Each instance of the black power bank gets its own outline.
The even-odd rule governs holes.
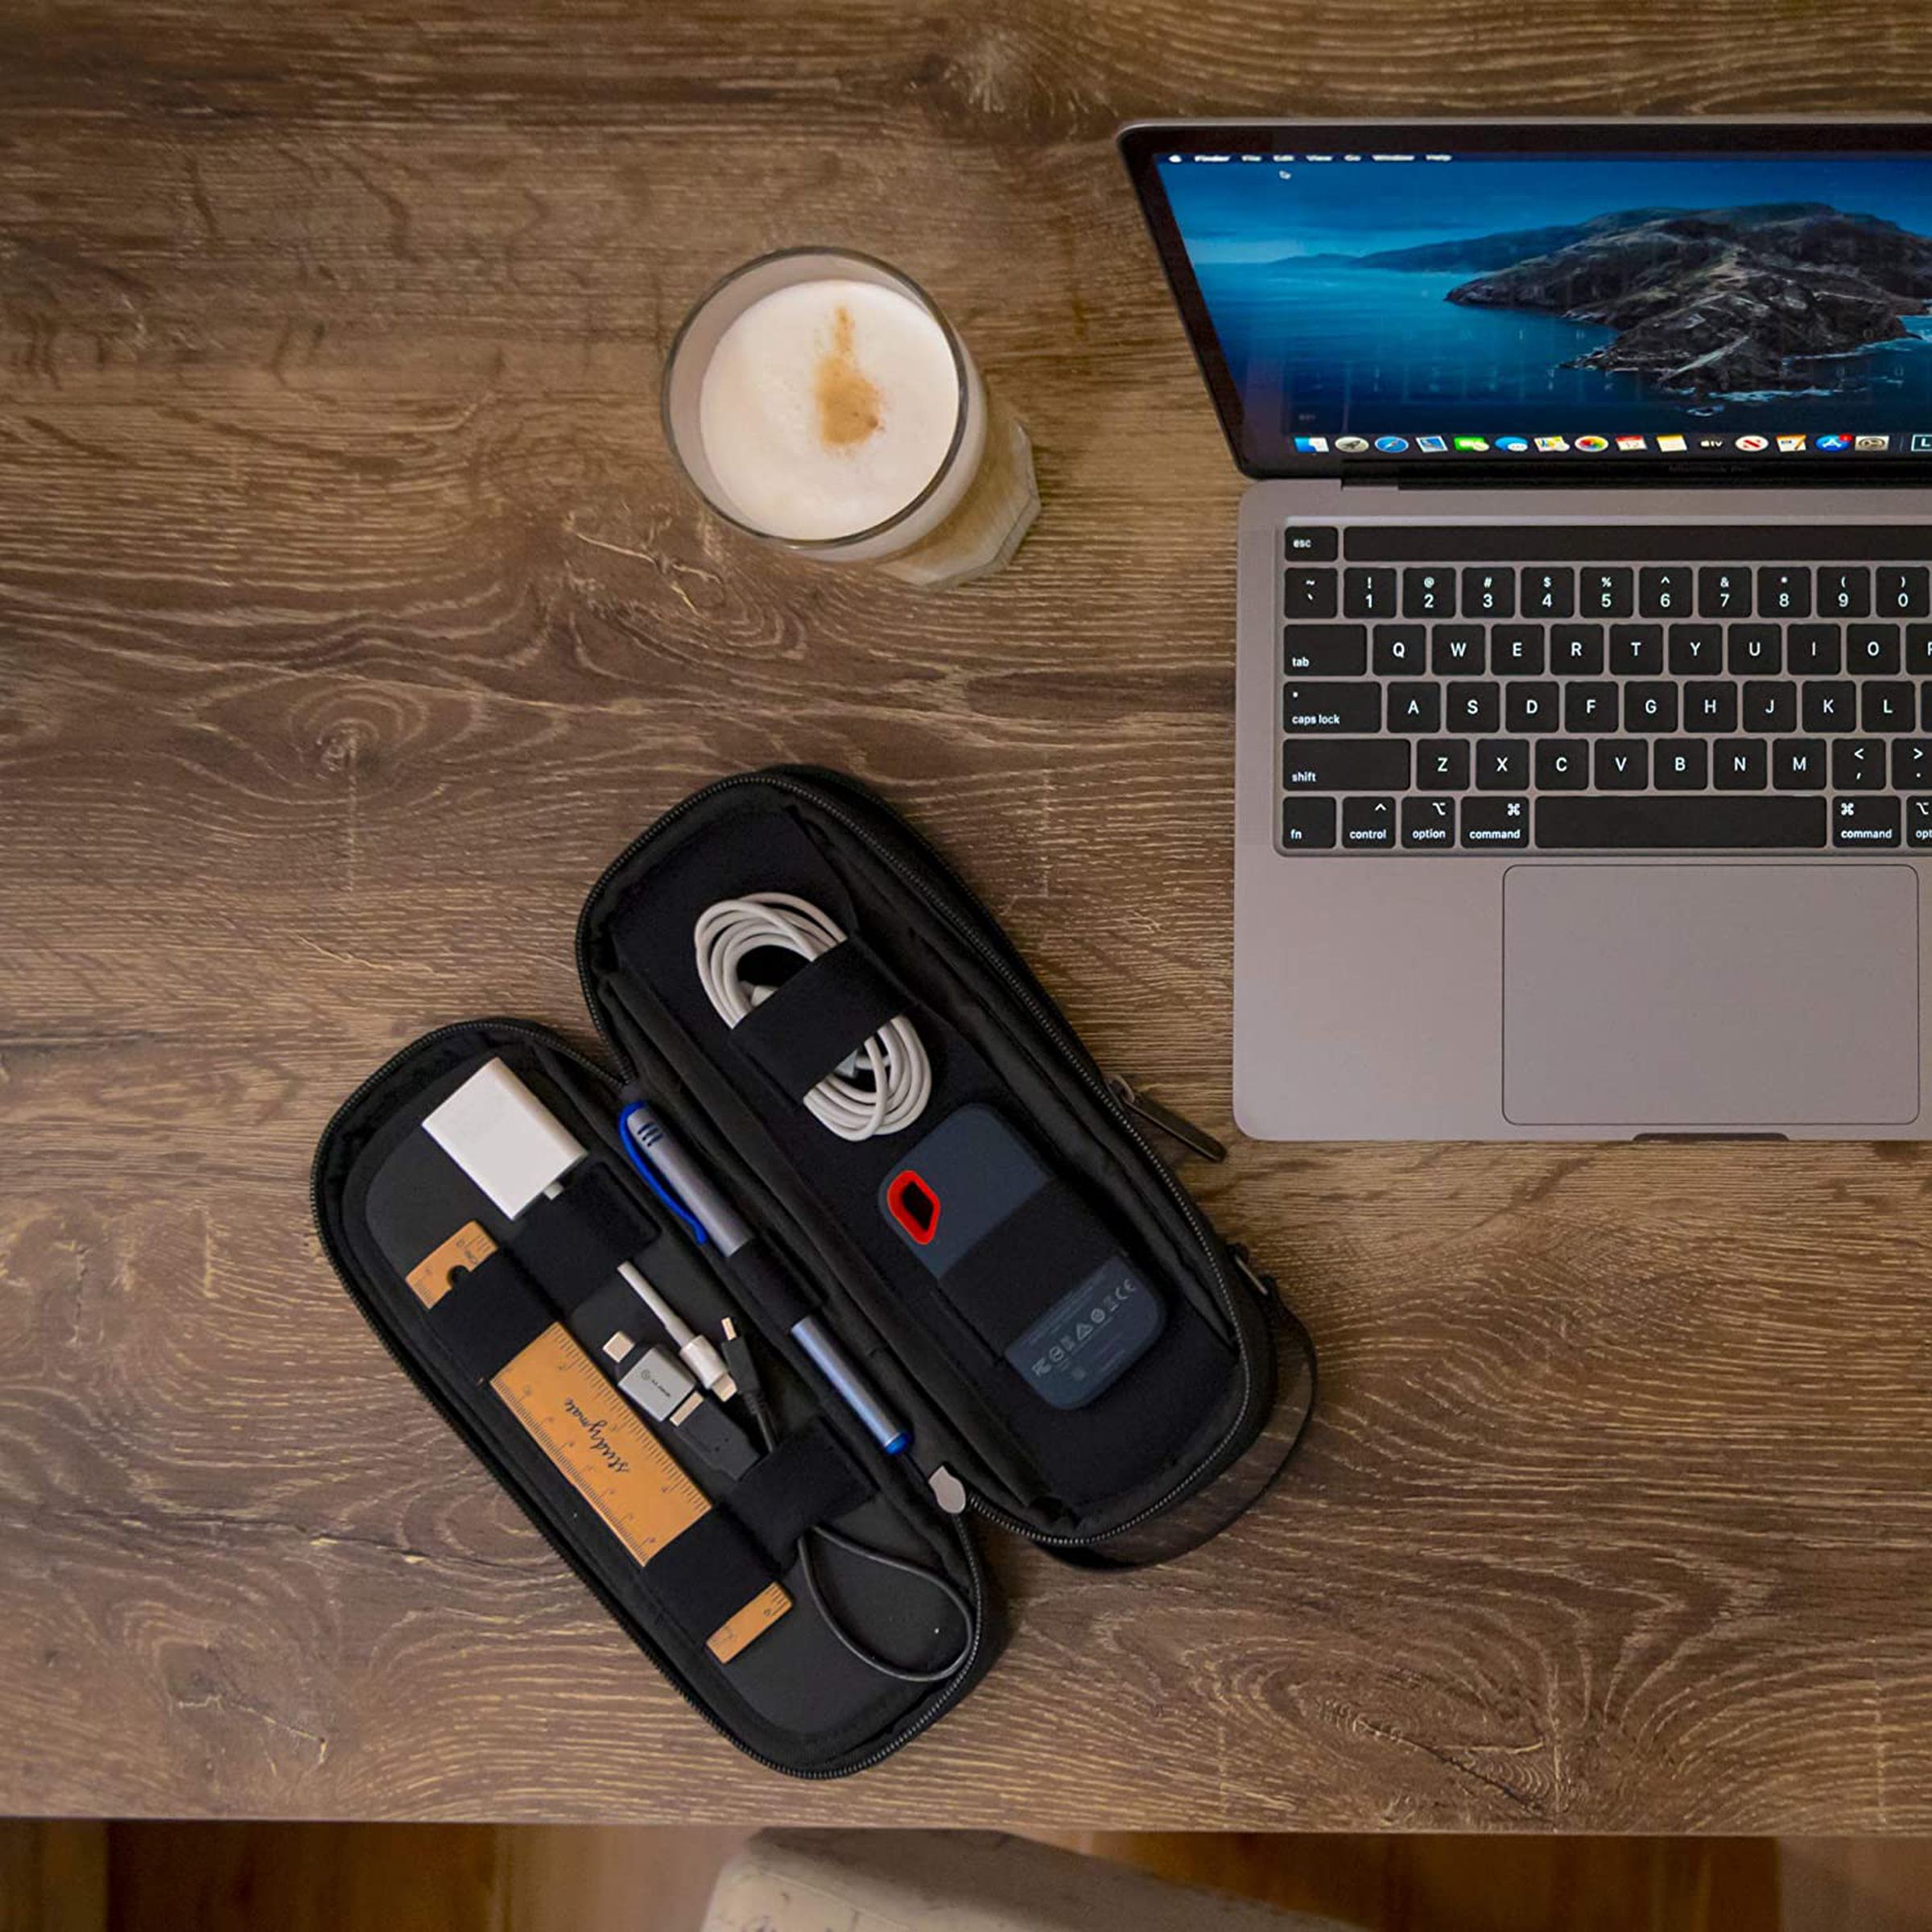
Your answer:
[[[1164,1326],[1165,1311],[1158,1296],[1073,1190],[1051,1173],[992,1107],[973,1103],[956,1110],[914,1146],[877,1191],[880,1212],[965,1319],[1044,1402],[1058,1409],[1081,1408],[1109,1388],[1153,1343]]]

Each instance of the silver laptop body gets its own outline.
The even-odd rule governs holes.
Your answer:
[[[1469,461],[1352,463],[1257,481],[1242,501],[1239,533],[1234,1111],[1245,1132],[1269,1138],[1920,1137],[1926,1048],[1920,1026],[1925,852],[1932,854],[1932,499],[1909,458],[1909,422],[1883,454],[1814,430],[1802,454],[1658,460],[1659,431],[1620,474],[1619,449]],[[1320,130],[1285,122],[1266,130],[1160,126],[1122,135],[1146,200],[1149,151],[1302,151],[1393,142],[1397,155],[1471,138],[1469,129]],[[1632,604],[1528,623],[1517,604],[1556,580]],[[1389,729],[1396,699],[1497,707],[1480,727],[1440,720]],[[1501,582],[1510,623],[1452,605],[1453,622],[1419,613],[1433,576],[1451,600]],[[1768,159],[1857,133],[1782,125],[1741,132]],[[1627,661],[1558,666],[1556,647],[1624,651]],[[1815,423],[1831,410],[1778,396],[1767,407]],[[1626,144],[1675,142],[1673,130],[1617,128]],[[1440,656],[1458,640],[1480,654],[1480,676]],[[1612,707],[1608,729],[1565,709],[1571,702]],[[1749,606],[1748,623],[1721,614],[1734,588]],[[1426,782],[1423,752],[1459,767]],[[1189,325],[1208,365],[1196,288]],[[1418,428],[1445,412],[1418,405]]]

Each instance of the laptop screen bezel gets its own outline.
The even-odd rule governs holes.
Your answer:
[[[1158,170],[1158,156],[1175,151],[1296,151],[1354,149],[1549,154],[1796,152],[1922,153],[1932,167],[1932,123],[1817,118],[1805,121],[1702,118],[1641,120],[1241,121],[1150,121],[1123,126],[1116,140],[1236,466],[1249,478],[1331,477],[1500,485],[1670,481],[1817,482],[1826,471],[1833,485],[1932,483],[1932,457],[1901,454],[1843,456],[1813,451],[1765,460],[1691,455],[1620,457],[1612,465],[1591,456],[1542,456],[1527,464],[1490,456],[1424,462],[1412,456],[1306,454],[1264,463],[1249,451],[1240,390],[1232,378]]]

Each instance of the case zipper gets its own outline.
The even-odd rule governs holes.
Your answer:
[[[1108,1085],[1122,1106],[1179,1144],[1183,1150],[1216,1164],[1224,1162],[1228,1154],[1224,1143],[1188,1117],[1147,1096],[1140,1093],[1125,1075],[1117,1072],[1106,1075]]]
[[[984,1636],[986,1610],[984,1569],[976,1545],[955,1511],[947,1517],[965,1559],[970,1579],[974,1627],[966,1657],[937,1693],[937,1699],[887,1744],[859,1761],[829,1768],[796,1769],[744,1744],[691,1690],[647,1631],[607,1592],[600,1579],[580,1567],[560,1538],[518,1490],[506,1488],[549,1547],[588,1588],[612,1617],[652,1658],[664,1680],[692,1711],[743,1755],[765,1768],[803,1781],[826,1781],[868,1770],[891,1757],[952,1708],[972,1683]],[[410,1059],[440,1040],[485,1030],[528,1041],[562,1056],[614,1090],[621,1085],[613,1073],[549,1031],[514,1020],[489,1018],[445,1025],[416,1038],[369,1074],[334,1111],[318,1141],[310,1187],[312,1216],[325,1257],[385,1351],[493,1476],[494,1463],[473,1439],[464,1421],[423,1370],[404,1352],[364,1301],[345,1258],[338,1250],[323,1212],[320,1179],[322,1150],[328,1147],[342,1121],[380,1084]]]
[[[1257,1393],[1253,1366],[1231,1284],[1215,1238],[1186,1191],[1151,1147],[1096,1064],[1052,1009],[1050,999],[1012,948],[989,941],[985,931],[964,919],[898,856],[825,795],[835,786],[863,799],[868,809],[883,813],[890,810],[857,785],[831,774],[810,785],[785,773],[744,773],[721,778],[691,795],[663,814],[608,865],[585,898],[586,908],[600,898],[609,881],[651,842],[698,806],[731,791],[757,784],[791,794],[825,811],[881,860],[980,954],[1021,1001],[1063,1060],[1099,1100],[1183,1216],[1208,1265],[1213,1290],[1229,1321],[1243,1374],[1242,1402],[1228,1430],[1194,1469],[1154,1502],[1100,1534],[1071,1537],[1038,1530],[967,1491],[967,1509],[1045,1547],[1079,1548],[1106,1542],[1161,1514],[1207,1484],[1232,1459]],[[584,959],[584,923],[580,914],[576,942],[580,991],[600,1037],[618,1059],[624,1058],[605,1026]],[[931,862],[989,931],[1000,930],[983,902],[937,852],[931,853]]]

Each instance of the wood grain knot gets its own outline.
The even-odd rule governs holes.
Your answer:
[[[442,734],[433,717],[428,700],[394,686],[379,689],[364,685],[349,689],[318,690],[304,695],[293,707],[289,727],[302,762],[324,779],[353,783],[401,761],[405,752]]]

